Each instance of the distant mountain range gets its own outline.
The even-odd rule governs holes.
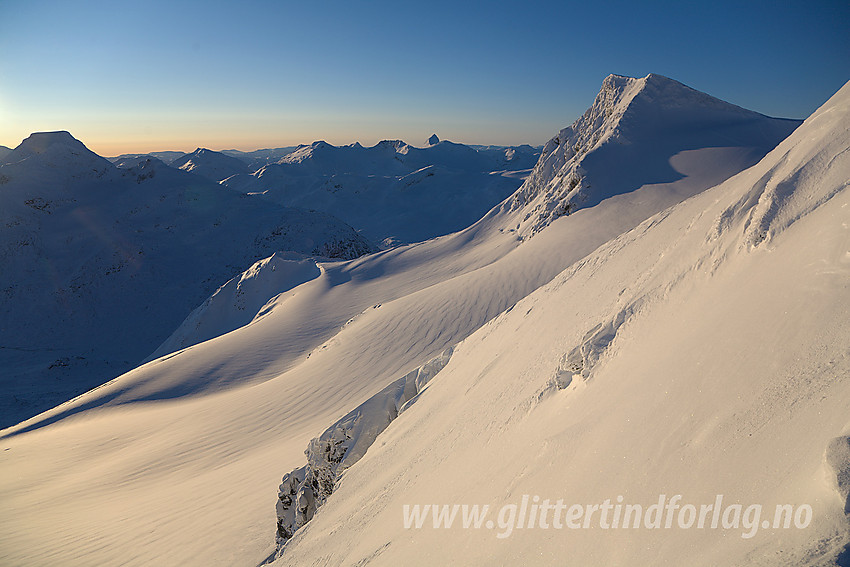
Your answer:
[[[320,141],[296,147],[242,152],[231,150],[217,152],[202,148],[175,158],[168,152],[150,154],[162,158],[171,166],[190,171],[243,193],[258,195],[264,199],[283,205],[327,212],[354,226],[372,241],[382,243],[384,247],[429,239],[459,230],[476,221],[494,205],[513,193],[537,161],[539,150],[530,146],[470,146],[443,141],[433,134],[425,147],[414,147],[402,141],[383,141],[369,148],[356,143],[345,146],[336,146]],[[112,159],[119,164],[137,155],[126,155]]]
[[[254,262],[281,250],[333,258],[354,258],[375,248],[351,227],[327,214],[283,207],[231,191],[204,178],[167,166],[155,158],[144,157],[122,161],[123,170],[92,152],[67,132],[35,133],[7,155],[0,171],[0,263],[3,267],[0,312],[0,365],[5,369],[0,380],[2,416],[8,423],[93,387],[133,366],[153,351],[200,302],[224,282]]]

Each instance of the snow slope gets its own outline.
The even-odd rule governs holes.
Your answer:
[[[723,184],[655,216],[591,254],[457,346],[452,359],[414,406],[394,421],[358,463],[348,469],[330,500],[285,548],[278,565],[518,564],[823,565],[845,560],[850,534],[846,518],[850,383],[850,88],[848,84],[760,163]],[[404,529],[403,504],[520,504],[523,495],[580,504],[624,501],[652,505],[661,496],[683,495],[682,503],[713,503],[720,493],[727,503],[760,504],[772,512],[748,527],[709,529],[658,529],[612,527],[612,511],[606,529],[595,518],[587,529],[543,529],[538,522],[498,539],[499,529],[433,529]],[[806,529],[773,527],[775,504],[811,505],[811,521]]]
[[[757,148],[689,144],[670,159],[677,178],[651,176],[594,206],[554,220],[532,238],[522,240],[506,226],[513,212],[506,202],[476,224],[458,233],[344,262],[319,262],[320,275],[268,300],[269,290],[257,285],[253,306],[263,305],[249,324],[154,360],[82,396],[3,432],[0,460],[0,495],[9,512],[0,518],[0,557],[11,563],[113,564],[257,564],[274,553],[275,505],[282,476],[305,465],[304,449],[325,430],[348,432],[353,410],[404,383],[398,402],[409,395],[407,376],[483,327],[483,333],[499,324],[506,348],[521,341],[545,348],[551,341],[531,328],[512,338],[504,323],[529,311],[516,303],[572,265],[586,275],[606,262],[593,251],[626,233],[660,210],[733,175],[760,158]],[[364,548],[335,531],[348,548],[332,539],[318,556],[312,538],[318,536],[322,519],[352,513],[350,478],[369,463],[375,449],[421,407],[479,333],[455,350],[446,369],[432,379],[426,391],[386,429],[362,460],[344,471],[340,487],[288,547],[283,561],[347,563]],[[601,322],[595,311],[608,305],[561,299],[544,310],[554,321],[589,314],[566,327],[579,339]],[[498,491],[504,484],[480,482],[478,472],[460,480],[437,462],[415,472],[450,483],[485,485]],[[511,364],[530,367],[540,362],[537,348],[512,351]],[[645,160],[667,159],[669,149],[652,143],[642,148]],[[400,519],[400,509],[376,508],[386,502],[380,498],[356,505]],[[451,431],[430,449],[454,459]],[[492,391],[497,401],[524,402],[510,390]],[[500,421],[482,433],[467,433],[486,441],[499,433]],[[442,412],[477,399],[462,392]],[[612,293],[624,288],[604,284],[575,292],[592,295],[592,288]],[[401,469],[411,466],[402,447],[396,451]],[[534,451],[536,436],[523,439],[523,451]],[[221,302],[225,320],[235,300]],[[445,432],[446,421],[436,420],[433,432]],[[578,344],[563,345],[558,360]],[[386,480],[394,465],[374,476]],[[523,465],[520,458],[509,458],[511,468]],[[376,536],[366,535],[362,545],[370,546]],[[703,129],[711,142],[712,123]],[[493,359],[489,346],[480,358]],[[377,529],[396,529],[378,521]],[[630,263],[632,270],[651,264]],[[407,436],[411,450],[420,446]],[[454,542],[445,549],[460,552]]]
[[[363,147],[359,143],[337,147],[322,141],[299,147],[275,163],[264,166],[250,175],[237,175],[222,181],[226,186],[242,192],[259,194],[264,198],[281,204],[329,212],[361,230],[371,240],[388,244],[421,241],[465,228],[480,218],[493,206],[514,192],[537,159],[538,152],[529,146],[474,149],[468,146],[440,140],[434,135],[426,147],[418,148],[397,140],[383,141],[371,147]]]
[[[3,426],[12,425],[132,368],[155,349],[203,299],[229,278],[277,250],[292,250],[305,254],[350,258],[371,250],[370,245],[349,226],[327,215],[285,208],[234,193],[201,178],[166,166],[154,158],[141,158],[136,166],[120,170],[65,132],[33,134],[9,155],[9,163],[0,167],[0,291],[0,355]]]
[[[244,161],[222,153],[203,148],[198,148],[193,152],[183,155],[170,163],[171,166],[185,171],[194,173],[213,181],[217,182],[234,175],[248,173],[250,168]]]
[[[12,151],[12,149],[5,146],[0,145],[0,164],[5,163],[5,159]]]

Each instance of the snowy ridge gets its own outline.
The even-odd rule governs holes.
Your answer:
[[[178,158],[169,164],[173,167],[196,174],[216,182],[235,175],[249,172],[248,165],[240,159],[218,152],[203,148],[197,148],[195,151]]]
[[[408,407],[450,360],[454,348],[449,347],[439,355],[391,384],[343,417],[318,437],[311,440],[305,453],[309,464],[292,471],[284,476],[280,486],[276,509],[278,554],[282,553],[284,545],[296,531],[312,519],[318,508],[324,505],[344,471],[361,459],[380,433]]]
[[[662,76],[651,74],[640,79],[611,75],[606,78],[592,106],[573,125],[562,130],[545,145],[539,161],[529,177],[513,197],[501,207],[507,214],[506,224],[524,237],[532,236],[555,219],[583,207],[592,206],[613,195],[636,189],[644,184],[669,182],[681,177],[667,162],[682,151],[714,147],[750,147],[762,149],[762,155],[785,137],[798,125],[798,121],[773,119],[719,100]],[[619,163],[626,171],[611,172],[608,163]]]
[[[157,151],[144,154],[124,154],[117,156],[106,158],[110,161],[114,163],[130,159],[139,158],[153,157],[167,164],[171,163],[175,160],[187,154],[183,151],[171,151]]]
[[[135,156],[127,156],[116,158],[113,164],[120,169],[134,169],[141,178],[136,181],[140,183],[145,179],[150,178],[152,172],[168,167],[164,161],[152,155],[139,155]]]
[[[314,259],[294,253],[277,252],[270,257],[260,260],[240,275],[230,280],[190,314],[177,329],[146,361],[154,359],[221,335],[248,324],[262,313],[263,307],[275,297],[321,275],[321,270]]]
[[[253,172],[268,164],[277,162],[282,158],[298,148],[298,146],[285,146],[287,147],[267,148],[250,151],[244,151],[232,149],[228,150],[221,150],[221,153],[239,159],[247,164],[249,171]]]

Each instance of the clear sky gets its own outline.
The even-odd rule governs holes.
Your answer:
[[[432,133],[457,142],[489,144],[543,143],[589,107],[604,77],[611,73],[635,76],[656,72],[728,101],[773,116],[805,118],[850,78],[850,4],[847,0],[666,2],[476,1],[255,0],[197,1],[0,0],[0,144],[14,147],[32,131],[68,130],[101,155],[172,149],[190,151],[196,147],[252,149],[308,143],[320,139],[337,144],[397,139],[420,145]]]

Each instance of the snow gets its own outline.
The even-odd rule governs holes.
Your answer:
[[[227,150],[221,150],[221,153],[237,158],[248,164],[249,171],[253,172],[268,164],[276,162],[296,149],[298,146],[288,146],[284,147],[259,149],[247,152],[233,149]]]
[[[192,152],[176,159],[170,163],[170,166],[199,175],[213,181],[218,182],[234,175],[246,173],[250,170],[244,161],[222,153],[203,148],[199,148]]]
[[[214,183],[167,166],[155,158],[139,158],[132,168],[119,169],[65,132],[33,134],[10,154],[10,163],[0,166],[0,224],[3,228],[0,251],[3,273],[0,288],[4,300],[0,305],[0,368],[2,423],[5,427],[94,387],[136,366],[173,332],[182,320],[223,282],[280,249],[348,259],[373,249],[350,227],[328,215],[284,208],[258,199],[237,195]]]
[[[553,219],[583,207],[593,206],[612,196],[649,183],[671,182],[682,178],[672,161],[683,152],[707,148],[751,148],[760,158],[799,125],[798,121],[769,118],[716,99],[665,77],[651,74],[640,79],[611,75],[606,78],[593,104],[575,124],[563,130],[547,143],[528,181],[509,204],[511,212],[509,226],[515,226],[521,235],[530,236],[541,230]],[[654,147],[650,156],[647,147]]]
[[[123,154],[119,156],[106,158],[111,162],[116,163],[120,161],[135,158],[142,158],[153,157],[164,162],[164,163],[169,164],[175,160],[187,154],[185,153],[187,152],[171,150],[169,151],[157,151],[144,154]]]
[[[325,506],[286,547],[278,564],[428,564],[552,563],[565,559],[564,538],[569,538],[569,560],[575,564],[822,565],[839,555],[850,540],[846,518],[848,359],[848,202],[850,83],[759,164],[717,187],[657,215],[588,256],[460,344],[450,362],[412,409],[400,416],[359,463],[350,468]],[[404,503],[517,503],[524,493],[586,504],[625,495],[630,502],[654,503],[660,494],[682,494],[690,502],[711,502],[721,493],[728,502],[811,505],[815,513],[807,530],[763,528],[750,540],[731,530],[569,530],[528,530],[501,541],[489,530],[405,530],[399,513]],[[569,366],[575,374],[564,388],[551,382],[577,350],[589,364]],[[752,224],[766,228],[767,238],[752,240]],[[767,208],[775,222],[758,222]]]
[[[276,162],[263,167],[251,174],[235,175],[221,181],[224,185],[240,192],[259,195],[276,203],[327,212],[358,228],[369,239],[389,246],[426,240],[463,229],[479,219],[492,207],[513,193],[537,159],[538,151],[528,146],[513,148],[475,148],[432,137],[427,147],[417,148],[399,140],[386,140],[367,148],[357,143],[345,146],[334,146],[323,141],[299,147]]]
[[[0,145],[0,164],[1,166],[4,162],[5,164],[5,159],[12,151],[12,149],[5,146]]]
[[[213,338],[248,324],[262,313],[263,307],[277,296],[319,276],[321,271],[315,260],[293,253],[277,252],[270,257],[259,261],[239,276],[232,279],[220,288],[199,307],[192,312],[181,325],[148,359],[153,359]]]
[[[453,349],[449,347],[443,353],[397,380],[343,417],[318,437],[310,441],[306,451],[308,464],[292,471],[283,477],[276,507],[277,519],[277,539],[279,546],[284,543],[299,529],[312,519],[317,509],[324,504],[333,491],[336,482],[347,469],[361,459],[367,450],[394,419],[414,402],[430,381],[450,360]]]
[[[277,553],[274,536],[281,478],[295,470],[293,491],[306,497],[306,465],[335,486],[310,520],[289,540],[276,564],[636,564],[822,564],[850,542],[844,513],[846,460],[840,438],[847,436],[848,257],[849,85],[780,144],[796,123],[760,117],[653,76],[642,79],[609,78],[591,110],[562,139],[594,141],[577,160],[559,135],[547,148],[524,186],[466,230],[347,261],[320,261],[299,278],[267,272],[278,260],[263,261],[226,284],[200,308],[168,351],[218,332],[216,337],[164,355],[42,415],[3,431],[0,459],[0,495],[7,513],[0,517],[0,555],[8,564],[258,564]],[[712,502],[719,492],[730,502],[812,504],[815,519],[807,530],[762,530],[750,540],[722,530],[520,530],[501,540],[489,529],[404,529],[403,504],[517,503],[524,494],[587,504],[623,496],[650,505],[661,494],[683,494],[690,502]],[[584,200],[569,200],[570,172],[594,174]],[[316,144],[294,152],[289,162],[307,161],[334,148]],[[343,150],[418,156],[408,145]],[[563,202],[577,203],[569,215],[549,215]],[[440,372],[420,371],[436,358]],[[340,440],[343,453],[323,451]],[[327,467],[341,455],[344,468]]]

